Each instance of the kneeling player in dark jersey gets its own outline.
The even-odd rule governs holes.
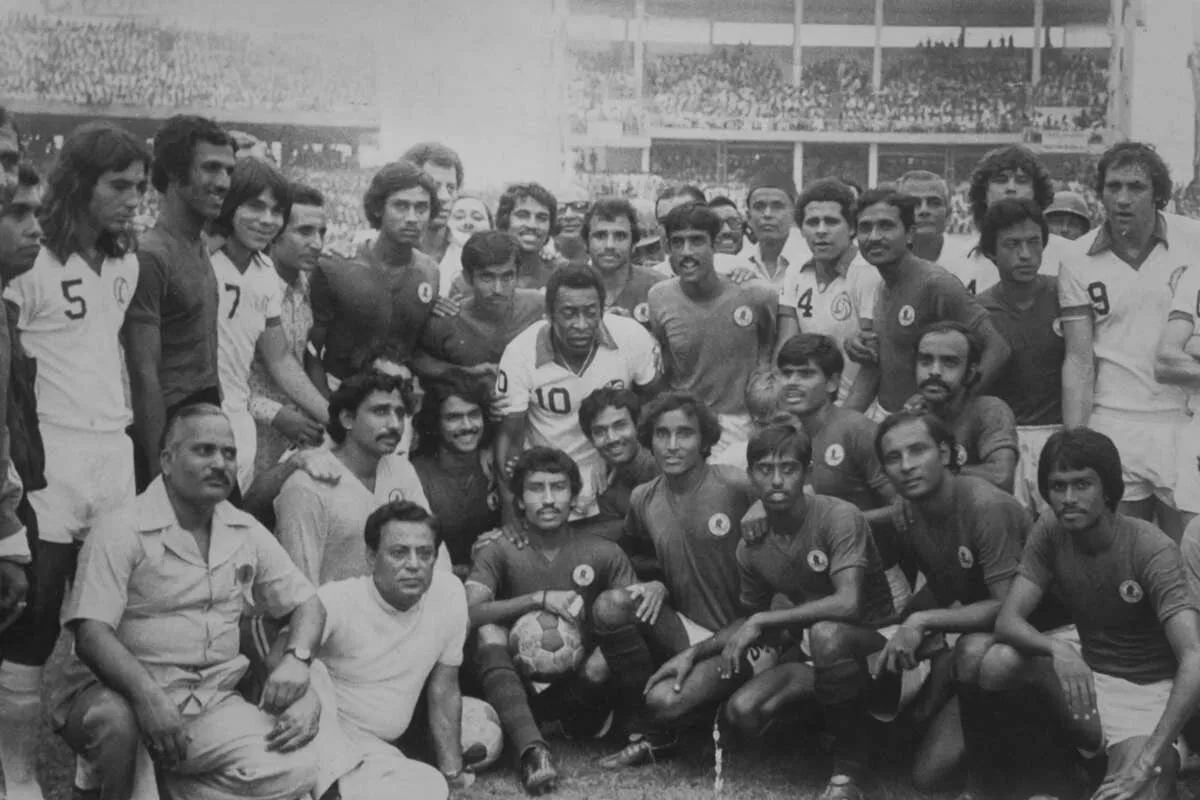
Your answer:
[[[593,602],[606,590],[619,589],[655,599],[660,606],[666,590],[661,584],[637,584],[631,562],[614,542],[573,531],[567,523],[572,503],[582,487],[580,473],[574,462],[562,451],[538,447],[524,452],[513,466],[511,488],[529,544],[521,549],[502,537],[477,553],[466,588],[471,623],[474,629],[474,662],[483,694],[499,713],[503,728],[519,760],[523,785],[531,795],[551,789],[559,776],[531,709],[529,691],[539,687],[528,687],[518,678],[509,648],[509,626],[531,611],[546,610],[580,626],[586,646],[594,643],[588,631]],[[590,648],[577,673],[554,690],[561,690],[558,719],[569,724],[571,715],[593,709],[601,702],[610,672],[604,656]]]

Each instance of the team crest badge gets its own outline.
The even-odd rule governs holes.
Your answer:
[[[730,518],[726,514],[718,512],[709,518],[707,527],[711,534],[718,537],[724,537],[730,532],[731,528]]]
[[[592,566],[585,564],[580,564],[574,570],[572,574],[573,581],[578,587],[585,588],[591,586],[595,579],[595,572]]]
[[[632,316],[634,320],[640,323],[645,324],[649,322],[649,311],[647,302],[643,302],[638,304],[634,307]]]
[[[500,508],[500,500],[497,492],[495,490],[488,492],[487,498],[487,502],[489,510],[495,511]]]
[[[831,306],[831,314],[836,321],[844,321],[850,318],[852,310],[851,302],[847,293],[843,292],[838,294]]]
[[[422,282],[418,288],[418,297],[422,303],[428,303],[432,301],[433,297],[433,287],[427,282]]]
[[[961,568],[969,570],[974,566],[975,561],[972,551],[964,545],[959,547],[958,552],[958,558]]]
[[[910,305],[905,305],[900,310],[898,314],[898,321],[901,326],[908,327],[914,323],[916,318],[915,309]]]
[[[1144,595],[1142,587],[1134,580],[1126,580],[1120,584],[1119,593],[1122,599],[1126,602],[1132,604],[1138,603],[1143,599]]]
[[[960,467],[967,465],[968,454],[966,448],[961,442],[956,445],[955,456],[955,466]]]
[[[127,306],[131,298],[131,294],[129,282],[123,277],[118,277],[113,285],[113,290],[114,298],[122,308]]]
[[[839,444],[834,444],[829,445],[825,452],[825,460],[827,465],[833,467],[839,466],[843,462],[845,455],[844,448]]]
[[[754,315],[752,309],[746,305],[741,305],[734,310],[733,319],[736,325],[743,328],[748,327],[754,322]]]
[[[813,572],[822,573],[828,570],[829,564],[828,556],[822,551],[818,549],[814,549],[807,554],[806,560],[809,567]]]
[[[1064,336],[1062,322],[1061,318],[1055,318],[1052,323],[1051,327],[1053,332],[1060,338]]]

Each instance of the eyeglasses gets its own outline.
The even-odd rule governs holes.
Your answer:
[[[560,204],[559,209],[559,214],[564,213],[569,210],[578,213],[586,213],[590,208],[590,201],[573,201]]]

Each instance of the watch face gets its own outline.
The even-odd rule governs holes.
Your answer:
[[[307,663],[312,660],[312,655],[308,648],[301,647],[295,647],[290,649],[290,652],[298,659]]]

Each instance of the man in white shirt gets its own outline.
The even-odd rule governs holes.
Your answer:
[[[762,280],[778,289],[782,289],[787,275],[809,261],[813,256],[802,235],[795,228],[796,200],[798,192],[791,176],[779,170],[768,170],[755,176],[749,184],[747,198],[748,222],[755,235],[756,244],[744,248],[738,259],[738,266],[747,268]]]

